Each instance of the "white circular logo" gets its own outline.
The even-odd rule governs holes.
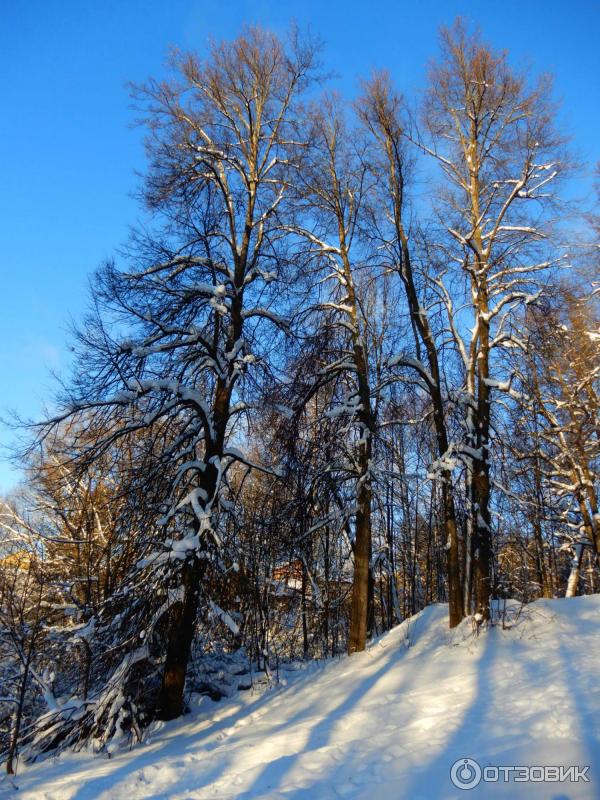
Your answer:
[[[474,760],[470,758],[461,758],[454,763],[451,769],[450,775],[452,783],[458,788],[465,790],[469,790],[474,788],[480,783],[482,776],[482,771],[480,765]]]

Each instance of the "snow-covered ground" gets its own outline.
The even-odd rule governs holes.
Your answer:
[[[148,742],[112,757],[71,754],[23,768],[16,781],[18,792],[3,780],[0,796],[43,800],[126,800],[175,798],[273,798],[323,800],[338,798],[434,800],[438,798],[600,798],[600,596],[536,602],[508,621],[508,630],[498,626],[475,637],[469,620],[452,633],[446,629],[446,606],[431,606],[381,638],[365,653],[289,674],[283,684],[260,695],[246,692],[227,702],[214,703],[204,698],[191,715],[153,731]],[[466,757],[477,760],[480,766],[542,765],[589,766],[590,782],[535,783],[480,783],[473,792],[455,788],[449,779],[453,762]]]

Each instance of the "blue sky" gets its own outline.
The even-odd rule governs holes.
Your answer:
[[[556,73],[556,97],[562,101],[561,123],[581,157],[591,165],[600,159],[600,0],[413,0],[378,0],[372,4],[350,0],[305,0],[301,3],[231,0],[31,0],[27,3],[3,2],[0,14],[0,62],[4,78],[0,131],[2,161],[0,201],[1,256],[0,369],[0,416],[12,409],[24,416],[37,416],[53,391],[50,370],[64,371],[69,367],[67,326],[84,311],[90,272],[123,242],[139,211],[131,195],[136,186],[135,170],[144,168],[140,130],[130,128],[135,114],[130,110],[126,82],[162,75],[169,45],[203,51],[209,38],[232,38],[245,23],[261,23],[283,34],[292,20],[320,35],[325,43],[324,62],[340,76],[336,83],[343,92],[352,93],[358,77],[377,67],[388,67],[403,90],[416,93],[424,84],[427,60],[436,54],[437,28],[461,15],[480,26],[488,42],[508,50],[515,65]],[[15,467],[0,459],[0,491],[7,491],[19,476]],[[9,445],[13,434],[0,426],[0,444]],[[582,193],[589,192],[590,178],[582,176]]]

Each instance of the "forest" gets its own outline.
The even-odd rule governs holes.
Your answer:
[[[170,78],[131,87],[148,157],[137,191],[144,221],[91,279],[87,314],[72,331],[73,370],[57,386],[43,419],[20,421],[17,460],[26,477],[16,490],[0,499],[0,751],[9,775],[24,761],[71,748],[112,754],[123,745],[142,741],[150,723],[185,715],[194,692],[217,700],[261,683],[275,684],[283,665],[359,653],[373,639],[431,604],[445,603],[449,629],[470,617],[474,631],[498,624],[507,602],[592,594],[600,590],[600,197],[574,200],[578,176],[600,167],[580,163],[559,123],[551,76],[517,69],[508,53],[491,48],[480,33],[460,21],[441,30],[424,89],[415,100],[403,77],[380,71],[364,77],[352,99],[334,93],[319,39],[292,29],[286,39],[255,26],[201,54],[173,51]]]

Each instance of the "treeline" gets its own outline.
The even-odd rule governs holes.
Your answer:
[[[368,640],[431,602],[448,602],[450,628],[472,614],[479,623],[493,618],[501,598],[531,599],[598,591],[600,540],[598,218],[580,213],[566,199],[575,172],[563,137],[556,128],[550,80],[523,75],[460,23],[440,34],[440,50],[417,108],[405,101],[388,73],[376,73],[362,83],[353,103],[327,90],[316,44],[295,34],[285,42],[258,28],[213,48],[207,58],[176,54],[173,78],[136,87],[134,95],[147,132],[148,169],[139,193],[147,219],[120,254],[94,274],[89,312],[76,334],[73,374],[60,391],[52,416],[28,429],[25,484],[1,505],[0,617],[1,729],[9,773],[14,771],[19,747],[32,756],[59,747],[92,745],[109,753],[123,741],[140,739],[149,723],[182,715],[194,691],[217,697],[271,678],[281,662],[363,650]]]

